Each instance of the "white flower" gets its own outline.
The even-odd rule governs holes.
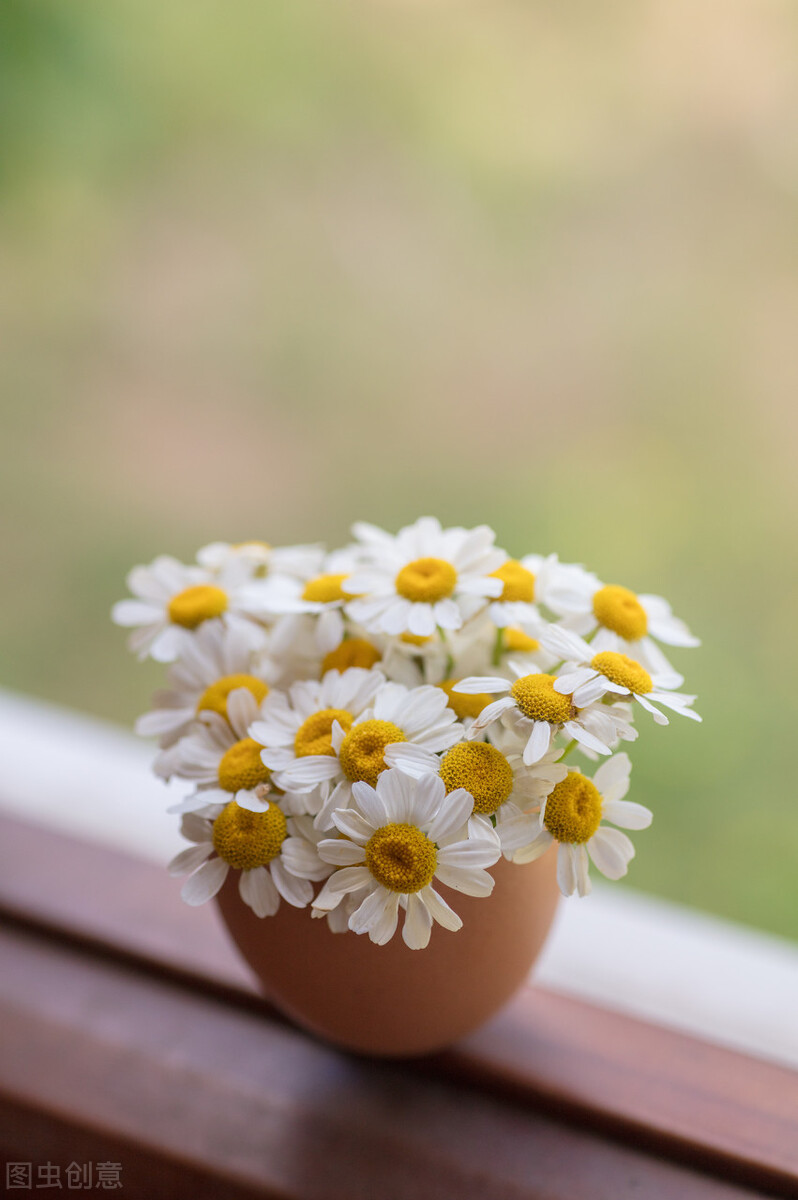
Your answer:
[[[419,636],[431,636],[438,629],[457,630],[491,598],[501,595],[503,583],[491,575],[506,559],[506,554],[494,547],[495,534],[485,525],[469,531],[459,527],[444,530],[436,519],[427,517],[403,529],[394,537],[376,527],[361,523],[354,526],[354,533],[364,545],[369,565],[355,571],[347,581],[347,589],[359,596],[347,605],[346,610],[350,617],[372,631],[396,635],[406,632]]]
[[[545,602],[547,593],[553,582],[568,577],[563,575],[564,565],[559,564],[556,553],[545,557],[533,554],[522,557],[520,561],[509,559],[492,574],[503,582],[503,592],[490,606],[489,614],[492,621],[499,628],[510,626],[529,626],[535,633],[544,623],[539,611],[538,605]]]
[[[209,621],[199,627],[193,637],[186,638],[181,648],[181,658],[168,669],[169,688],[155,694],[155,709],[136,720],[136,732],[142,736],[159,736],[161,748],[168,747],[185,734],[201,712],[209,710],[227,718],[226,698],[233,689],[247,687],[259,702],[268,694],[269,685],[264,677],[264,659],[253,653],[250,634],[238,628],[228,629],[219,621]]]
[[[224,572],[231,561],[241,562],[246,566],[249,578],[263,578],[275,573],[306,580],[318,572],[324,549],[319,545],[297,545],[285,547],[274,547],[264,541],[248,541],[234,544],[222,542],[209,543],[197,553],[197,560],[200,565],[217,573]]]
[[[312,898],[314,889],[310,881],[325,879],[331,868],[321,860],[312,841],[303,835],[308,832],[301,819],[293,820],[284,814],[278,804],[272,802],[264,812],[251,812],[230,801],[213,821],[192,812],[183,817],[182,833],[193,845],[178,854],[167,867],[173,877],[190,873],[180,893],[185,902],[195,906],[206,902],[219,892],[231,868],[240,871],[239,892],[242,899],[259,917],[273,915],[277,910],[281,897],[294,907],[304,908]]]
[[[249,735],[264,747],[261,757],[280,787],[308,797],[317,796],[320,783],[329,781],[339,773],[339,766],[332,743],[332,728],[336,720],[345,733],[349,731],[356,720],[372,702],[385,680],[380,672],[353,668],[341,673],[335,670],[327,672],[322,681],[302,680],[292,685],[287,696],[278,692],[272,693],[261,707],[261,717],[250,726]],[[336,769],[333,775],[324,775],[324,768],[332,765]],[[308,811],[317,812],[321,802],[311,803]],[[317,762],[321,758],[333,761],[326,764]]]
[[[595,711],[591,706],[581,711],[575,708],[570,698],[554,691],[554,676],[543,673],[525,674],[521,666],[511,662],[510,667],[517,677],[514,682],[498,676],[470,677],[455,685],[454,691],[468,694],[479,693],[499,694],[508,693],[484,708],[469,730],[469,738],[476,737],[494,721],[500,718],[524,740],[523,761],[528,765],[540,761],[550,748],[554,737],[561,731],[577,741],[582,747],[604,754],[610,754],[610,748],[595,731]]]
[[[591,640],[593,652],[610,651],[625,653],[662,679],[668,679],[668,687],[679,687],[683,681],[653,639],[676,647],[695,647],[701,643],[690,632],[685,623],[674,616],[666,599],[655,595],[637,594],[621,585],[603,585],[595,577],[585,574],[584,578],[550,590],[547,601],[549,607],[564,619],[563,625],[575,633],[585,636],[595,633]]]
[[[566,661],[566,667],[558,676],[553,688],[558,692],[572,695],[574,704],[578,707],[588,706],[608,693],[631,697],[653,716],[656,723],[668,725],[668,717],[655,706],[660,704],[686,717],[701,722],[701,717],[690,708],[696,697],[674,692],[671,676],[652,675],[640,664],[620,652],[607,650],[598,652],[575,633],[551,625],[541,636],[546,646]]]
[[[372,705],[355,720],[348,732],[336,721],[333,726],[332,741],[336,759],[315,759],[317,776],[323,772],[328,788],[327,797],[316,818],[317,828],[330,828],[333,810],[349,807],[354,783],[364,781],[375,787],[379,775],[387,769],[410,760],[434,774],[438,769],[438,754],[461,740],[464,732],[447,703],[446,694],[438,687],[426,685],[412,689],[387,681],[377,693]]]
[[[561,890],[567,897],[575,892],[584,897],[591,889],[588,856],[602,873],[610,879],[617,879],[625,875],[635,851],[631,840],[618,829],[602,825],[603,819],[627,829],[643,829],[651,825],[652,813],[643,806],[623,799],[628,789],[631,765],[627,755],[621,752],[603,763],[591,780],[578,771],[569,771],[565,779],[555,786],[540,808],[540,832],[530,844],[517,850],[512,856],[515,863],[528,863],[542,855],[554,841],[558,843],[557,878]]]
[[[474,802],[463,789],[447,794],[442,780],[434,774],[415,779],[396,769],[381,773],[375,788],[364,782],[353,784],[353,809],[335,811],[333,819],[343,838],[325,839],[317,847],[322,858],[338,867],[314,902],[314,908],[322,911],[333,910],[347,893],[366,888],[365,897],[349,919],[349,926],[355,933],[367,933],[373,942],[384,945],[395,933],[400,905],[406,910],[402,938],[411,949],[422,949],[428,944],[433,920],[454,931],[462,927],[461,919],[432,886],[433,880],[471,896],[489,896],[495,883],[487,871],[499,858],[499,846],[489,825],[469,820]]]
[[[318,655],[324,655],[337,648],[343,640],[346,629],[342,609],[355,595],[344,586],[357,565],[357,555],[352,551],[339,551],[317,564],[318,569],[310,578],[298,578],[289,574],[273,573],[259,588],[257,600],[264,615],[280,617],[301,615],[317,617],[313,631]]]
[[[557,762],[561,750],[551,751],[539,762],[531,766],[524,765],[520,753],[513,752],[518,740],[505,730],[497,739],[498,745],[488,742],[464,740],[445,752],[440,761],[438,773],[448,793],[463,789],[471,795],[473,802],[472,816],[495,819],[496,829],[503,853],[509,858],[512,851],[532,840],[538,832],[539,824],[537,816],[530,815],[531,811],[538,812],[540,804],[556,784],[566,776],[568,767]],[[418,778],[427,772],[410,759],[397,764],[402,771]]]
[[[181,813],[203,811],[214,806],[226,805],[233,798],[239,806],[254,812],[265,812],[274,796],[270,769],[261,761],[262,745],[249,736],[248,729],[262,713],[257,701],[248,689],[240,688],[230,692],[226,700],[227,720],[214,711],[205,713],[203,722],[196,725],[191,733],[166,752],[172,774],[195,781],[198,785],[195,793],[167,811]],[[302,806],[289,794],[278,798],[287,812],[302,811]]]
[[[206,622],[217,619],[231,628],[237,627],[250,638],[253,649],[261,648],[265,640],[265,632],[254,620],[255,610],[246,598],[246,587],[249,576],[247,565],[239,559],[230,559],[218,573],[199,567],[186,566],[170,556],[160,556],[148,566],[136,566],[127,577],[128,586],[136,598],[115,603],[112,612],[113,620],[120,625],[135,628],[129,639],[129,646],[141,659],[149,655],[159,662],[172,662],[179,656],[192,633]]]

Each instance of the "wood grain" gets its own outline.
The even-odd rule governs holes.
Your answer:
[[[383,1067],[342,1056],[288,1029],[269,1010],[229,944],[212,906],[193,911],[180,903],[177,885],[156,867],[105,849],[61,837],[4,817],[0,819],[0,911],[17,938],[15,955],[39,950],[39,971],[59,957],[59,981],[75,969],[110,972],[122,996],[136,994],[140,1012],[149,1011],[148,997],[161,993],[206,1006],[237,1029],[235,1059],[249,1040],[267,1039],[264,1063],[284,1045],[318,1058],[312,1087],[328,1097],[356,1077],[347,1101],[358,1106],[375,1079],[391,1078],[390,1092],[417,1095],[421,1073],[425,1088],[443,1088],[435,1103],[445,1106],[446,1095],[495,1113],[547,1131],[536,1146],[539,1155],[555,1128],[563,1146],[572,1138],[589,1138],[589,1155],[634,1154],[651,1167],[654,1154],[700,1168],[706,1175],[686,1174],[691,1187],[708,1182],[709,1175],[771,1195],[798,1196],[798,1075],[777,1066],[542,989],[528,988],[495,1020],[447,1054],[400,1067]],[[28,1026],[17,1035],[29,1059],[36,1030]],[[140,1050],[152,1071],[159,1067],[156,1047]],[[26,978],[34,996],[47,984],[35,982],[30,957]],[[581,1195],[572,1179],[568,1191],[517,1192],[521,1194]],[[202,1087],[213,1093],[222,1083],[202,1074]],[[506,1178],[504,1195],[515,1195],[519,1183]],[[4,1071],[9,1062],[7,1033],[0,1057]],[[552,1188],[564,1166],[567,1153],[550,1178]],[[264,1080],[247,1084],[256,1098]],[[667,1195],[667,1191],[645,1190],[637,1195]],[[445,1080],[467,1085],[451,1092]],[[129,1037],[129,1027],[121,1022],[119,1037]],[[22,1096],[22,1081],[16,1078],[14,1095]],[[316,1131],[324,1145],[327,1135],[321,1126]],[[17,992],[11,1008],[23,1002]],[[128,1134],[141,1140],[141,1129]]]

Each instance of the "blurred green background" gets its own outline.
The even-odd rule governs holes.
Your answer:
[[[705,642],[702,650],[675,654],[706,723],[643,727],[635,755],[634,797],[656,809],[629,876],[631,885],[792,936],[798,936],[798,808],[791,770],[791,735],[798,713],[795,613],[798,597],[795,445],[798,305],[798,10],[773,0],[587,0],[558,5],[370,2],[193,3],[8,0],[0,7],[0,474],[3,563],[0,684],[128,723],[146,707],[161,670],[134,664],[108,615],[130,565],[165,551],[187,558],[210,539],[342,540],[358,516],[392,528],[430,511],[447,523],[491,523],[510,553],[554,550],[636,590],[663,593]]]

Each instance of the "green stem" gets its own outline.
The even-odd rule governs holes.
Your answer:
[[[454,666],[454,658],[449,648],[448,639],[444,629],[439,627],[439,633],[442,643],[446,646],[447,652],[446,665],[445,670],[447,679],[453,678]]]
[[[504,636],[504,632],[503,628],[497,628],[492,658],[493,665],[497,667],[500,665],[503,650]]]
[[[576,739],[572,739],[566,748],[558,761],[560,762],[564,761],[578,744]]]

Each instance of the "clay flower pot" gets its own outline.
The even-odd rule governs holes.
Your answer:
[[[530,865],[514,866],[501,859],[491,870],[496,882],[491,897],[477,899],[440,887],[441,893],[462,918],[464,928],[454,933],[435,925],[428,948],[410,951],[398,933],[384,946],[375,945],[364,935],[331,933],[325,919],[312,919],[309,912],[282,903],[275,916],[261,920],[240,900],[236,876],[231,872],[217,899],[225,923],[240,952],[259,979],[266,997],[299,1025],[347,1049],[380,1056],[412,1056],[442,1049],[481,1025],[500,1009],[524,982],[547,936],[557,904],[556,855],[551,851]]]

